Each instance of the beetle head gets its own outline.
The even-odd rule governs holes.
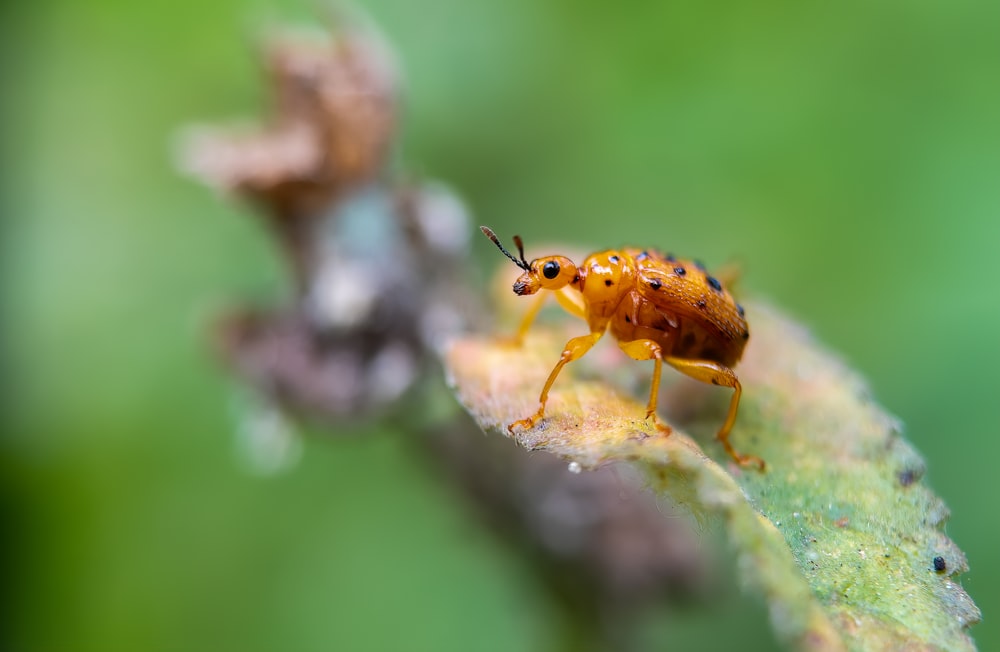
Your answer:
[[[533,260],[530,264],[530,269],[521,275],[512,288],[517,295],[531,295],[540,289],[559,290],[573,282],[577,274],[577,268],[571,260],[563,256],[549,256]]]
[[[506,256],[524,271],[513,285],[514,293],[521,296],[534,294],[541,289],[558,290],[573,282],[577,275],[576,265],[569,259],[563,256],[549,256],[533,260],[529,263],[524,256],[523,242],[519,236],[515,235],[513,239],[520,257],[516,258],[503,247],[495,233],[489,227],[481,226],[482,231],[500,250]]]

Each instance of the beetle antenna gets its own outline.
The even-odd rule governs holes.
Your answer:
[[[526,271],[530,271],[530,264],[524,259],[523,244],[519,236],[515,236],[514,239],[519,251],[521,259],[519,260],[503,247],[499,239],[493,230],[486,226],[481,226],[480,229],[500,250],[500,251],[520,268]]]
[[[530,264],[525,260],[524,251],[523,241],[519,235],[514,235],[513,240],[518,249],[521,262],[524,270],[530,270]]]

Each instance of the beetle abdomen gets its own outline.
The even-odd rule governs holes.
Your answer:
[[[636,277],[636,290],[645,298],[661,309],[675,313],[684,320],[692,321],[722,343],[739,343],[740,351],[750,335],[741,308],[717,279],[707,273],[695,262],[686,259],[667,262],[653,261],[639,261]]]

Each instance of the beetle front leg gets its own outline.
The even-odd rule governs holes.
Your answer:
[[[511,423],[508,427],[508,431],[513,435],[515,427],[521,427],[526,430],[532,428],[539,420],[543,418],[550,388],[564,366],[586,354],[603,335],[602,331],[570,339],[565,346],[559,361],[552,370],[544,386],[539,398],[539,409],[531,416]]]
[[[528,331],[543,307],[550,294],[554,294],[560,306],[570,314],[586,321],[587,317],[586,309],[581,300],[569,293],[565,287],[553,293],[544,290],[539,292],[530,306],[521,319],[515,335],[502,338],[503,343],[515,346],[521,346]]]
[[[570,288],[563,288],[554,292],[556,299],[562,308],[572,315],[586,321],[588,320],[588,312],[582,297],[578,291],[571,290]]]
[[[543,291],[538,293],[528,310],[523,316],[516,331],[515,335],[501,338],[503,342],[514,346],[522,346],[525,335],[541,310],[547,298],[547,293]]]

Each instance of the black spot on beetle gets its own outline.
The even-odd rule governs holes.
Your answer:
[[[625,322],[627,323],[631,323],[631,317],[628,315],[626,315],[625,318]]]
[[[744,340],[748,340],[749,338],[749,333],[748,331],[744,331],[742,335],[742,337]]]
[[[739,304],[736,305],[736,306],[738,313],[740,317],[744,317],[745,315],[745,311],[743,307]]]
[[[933,567],[936,572],[944,572],[947,568],[946,562],[942,556],[937,556],[933,558]]]
[[[577,273],[574,277],[572,282],[574,283],[578,283],[580,279],[579,273],[578,275]]]
[[[613,281],[609,279],[604,280],[605,286],[610,287],[613,283]]]
[[[637,261],[647,260],[650,256],[650,254],[646,251],[642,251],[636,258]]]
[[[654,290],[658,290],[662,287],[662,283],[658,280],[655,279],[649,282],[649,287]]]
[[[707,304],[705,300],[704,299],[700,299],[695,303],[696,307],[703,310],[706,308]]]
[[[615,263],[619,262],[619,258],[617,255],[613,255],[609,257],[609,261],[613,263]]]
[[[686,273],[686,269],[683,267],[675,267],[673,271],[679,276],[684,276]]]
[[[722,292],[722,286],[720,282],[713,276],[707,275],[706,280],[709,286],[714,290],[718,292]]]

